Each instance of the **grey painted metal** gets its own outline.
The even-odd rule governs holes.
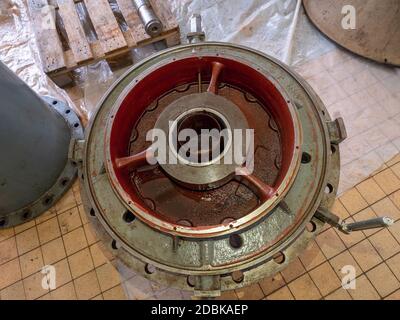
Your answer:
[[[70,186],[76,174],[76,163],[71,160],[71,146],[73,140],[82,137],[83,130],[79,120],[75,113],[64,103],[49,97],[41,98],[10,70],[0,62],[0,148],[2,156],[0,158],[0,228],[7,228],[27,221],[34,218],[51,207],[55,202]]]

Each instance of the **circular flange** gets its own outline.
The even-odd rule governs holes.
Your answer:
[[[227,290],[247,285],[281,270],[311,241],[322,227],[323,223],[312,217],[319,206],[329,207],[333,203],[337,188],[339,175],[339,150],[337,145],[331,143],[327,124],[331,119],[322,103],[309,86],[299,76],[276,60],[259,52],[235,45],[219,43],[200,43],[173,48],[159,53],[143,61],[129,70],[109,91],[104,97],[97,112],[93,117],[87,135],[82,169],[83,199],[89,219],[94,225],[106,248],[136,272],[148,278],[166,285],[189,290],[200,288],[187,277],[212,277],[218,282],[216,290]],[[127,111],[123,116],[136,112],[138,117],[145,112],[150,113],[157,109],[158,103],[153,104],[146,91],[147,110],[136,109],[138,99],[126,99],[135,87],[143,90],[146,77],[168,65],[175,73],[178,62],[186,59],[203,61],[218,59],[233,60],[247,66],[268,79],[270,86],[266,86],[266,82],[248,82],[254,89],[252,98],[245,92],[244,97],[250,102],[260,101],[260,92],[274,92],[273,88],[280,87],[285,97],[284,102],[293,108],[300,128],[299,144],[294,146],[301,162],[296,162],[296,169],[290,177],[289,189],[274,201],[274,206],[255,209],[262,217],[257,221],[248,216],[247,225],[240,224],[240,219],[227,219],[226,229],[216,235],[212,233],[196,237],[176,236],[176,232],[192,230],[182,225],[171,231],[166,224],[158,226],[138,217],[149,208],[139,199],[135,202],[128,193],[125,199],[115,185],[117,181],[110,170],[111,159],[106,156],[110,141],[110,124],[115,124],[120,105],[126,100]],[[162,86],[169,78],[161,75],[160,79],[151,78],[152,82]],[[190,91],[191,85],[186,89],[177,85],[176,92]],[[125,127],[126,136],[132,129],[132,122]],[[156,271],[148,274],[148,264]],[[126,151],[126,143],[122,142],[122,149]],[[224,94],[222,84],[219,89]],[[227,93],[231,90],[226,86]]]
[[[39,215],[48,210],[57,202],[72,185],[78,171],[78,165],[76,161],[72,159],[72,155],[70,151],[63,170],[61,171],[59,176],[52,187],[48,190],[34,202],[27,206],[16,211],[10,213],[5,216],[0,218],[0,229],[5,228],[9,228],[29,221],[38,217]],[[65,121],[70,129],[71,137],[69,149],[72,150],[75,141],[83,139],[83,128],[79,119],[75,112],[63,101],[50,97],[44,95],[43,99],[51,108],[55,109],[58,113]]]
[[[234,130],[245,131],[248,127],[247,121],[236,105],[227,99],[209,92],[187,95],[175,101],[162,112],[154,128],[166,133],[167,138],[166,149],[172,151],[169,157],[159,165],[170,177],[188,188],[201,191],[219,187],[232,178],[235,173],[236,168],[244,163],[236,163],[233,161],[226,163],[226,156],[234,154],[235,150],[234,135]],[[223,144],[223,148],[216,148],[216,150],[200,150],[200,154],[192,154],[188,157],[178,150],[177,144],[180,133],[184,133],[184,129],[193,127],[192,123],[201,126],[201,130],[216,130],[218,137],[221,132],[225,133],[223,142],[218,141],[218,145]],[[244,143],[240,150],[240,154],[247,154],[246,149]],[[201,156],[205,157],[205,161],[201,161]]]

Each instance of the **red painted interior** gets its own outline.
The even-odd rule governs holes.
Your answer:
[[[146,207],[138,196],[127,172],[116,168],[115,159],[128,156],[129,139],[133,128],[144,111],[152,102],[165,93],[182,84],[197,82],[197,75],[200,70],[204,79],[210,79],[213,60],[225,65],[219,78],[219,82],[225,82],[243,89],[257,98],[267,108],[274,118],[280,129],[282,145],[282,164],[279,176],[274,187],[277,188],[284,178],[289,168],[295,150],[294,139],[295,131],[293,121],[289,111],[287,102],[273,83],[256,70],[239,62],[219,57],[204,57],[200,59],[195,57],[176,61],[162,67],[139,81],[123,101],[118,111],[114,116],[110,139],[110,153],[115,174],[120,185],[131,197],[132,202],[138,203],[142,207]],[[151,214],[156,215],[156,213],[146,209]]]

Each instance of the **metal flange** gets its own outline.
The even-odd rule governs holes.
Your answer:
[[[84,186],[82,196],[88,216],[108,250],[136,272],[150,279],[165,285],[187,290],[194,290],[197,295],[216,295],[222,290],[229,290],[253,283],[282,269],[302,251],[321,229],[324,223],[313,216],[320,206],[329,207],[333,204],[339,180],[339,159],[338,136],[345,137],[340,127],[330,117],[326,109],[309,85],[287,66],[264,54],[248,48],[224,43],[207,42],[181,46],[161,52],[143,61],[129,70],[105,95],[92,119],[86,136],[84,153],[75,160],[82,163],[80,170],[81,182]],[[124,193],[110,165],[113,161],[108,155],[111,128],[117,123],[118,113],[125,102],[135,110],[138,120],[158,109],[171,94],[191,93],[197,86],[190,81],[185,85],[180,84],[157,99],[148,99],[147,106],[140,112],[140,106],[132,107],[135,100],[128,97],[137,88],[144,89],[147,79],[155,80],[154,75],[170,65],[173,70],[178,70],[180,61],[191,59],[187,67],[197,63],[203,64],[206,71],[208,60],[219,60],[231,66],[242,65],[241,74],[251,70],[259,81],[247,86],[241,94],[236,86],[244,84],[228,72],[218,87],[221,95],[235,92],[236,102],[244,101],[255,110],[263,104],[257,91],[268,88],[265,92],[274,92],[284,99],[279,108],[288,108],[288,115],[300,130],[289,141],[293,148],[293,170],[285,172],[286,182],[280,191],[272,193],[274,197],[242,217],[230,221],[225,229],[222,225],[216,226],[212,232],[204,232],[206,227],[197,228],[178,224],[159,224],[149,215],[143,214],[152,206],[150,201]],[[131,128],[133,145],[138,144],[137,136],[144,132],[138,129]],[[270,120],[265,125],[277,129],[275,124]],[[276,120],[281,134],[284,129]],[[166,85],[162,77],[158,80]]]

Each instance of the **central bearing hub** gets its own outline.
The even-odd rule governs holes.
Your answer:
[[[225,98],[208,92],[186,95],[173,102],[162,112],[156,124],[155,128],[167,133],[167,145],[168,155],[167,161],[158,161],[163,170],[175,181],[190,189],[197,190],[208,190],[221,186],[233,178],[236,169],[244,164],[233,162],[235,147],[239,149],[240,154],[246,155],[246,145],[234,144],[234,129],[244,133],[248,127],[247,120],[238,107],[233,103]],[[185,154],[187,150],[181,138],[186,138],[185,130],[193,130],[186,133],[196,133],[195,140],[195,154]],[[215,143],[201,143],[208,140],[207,132],[214,132]]]

